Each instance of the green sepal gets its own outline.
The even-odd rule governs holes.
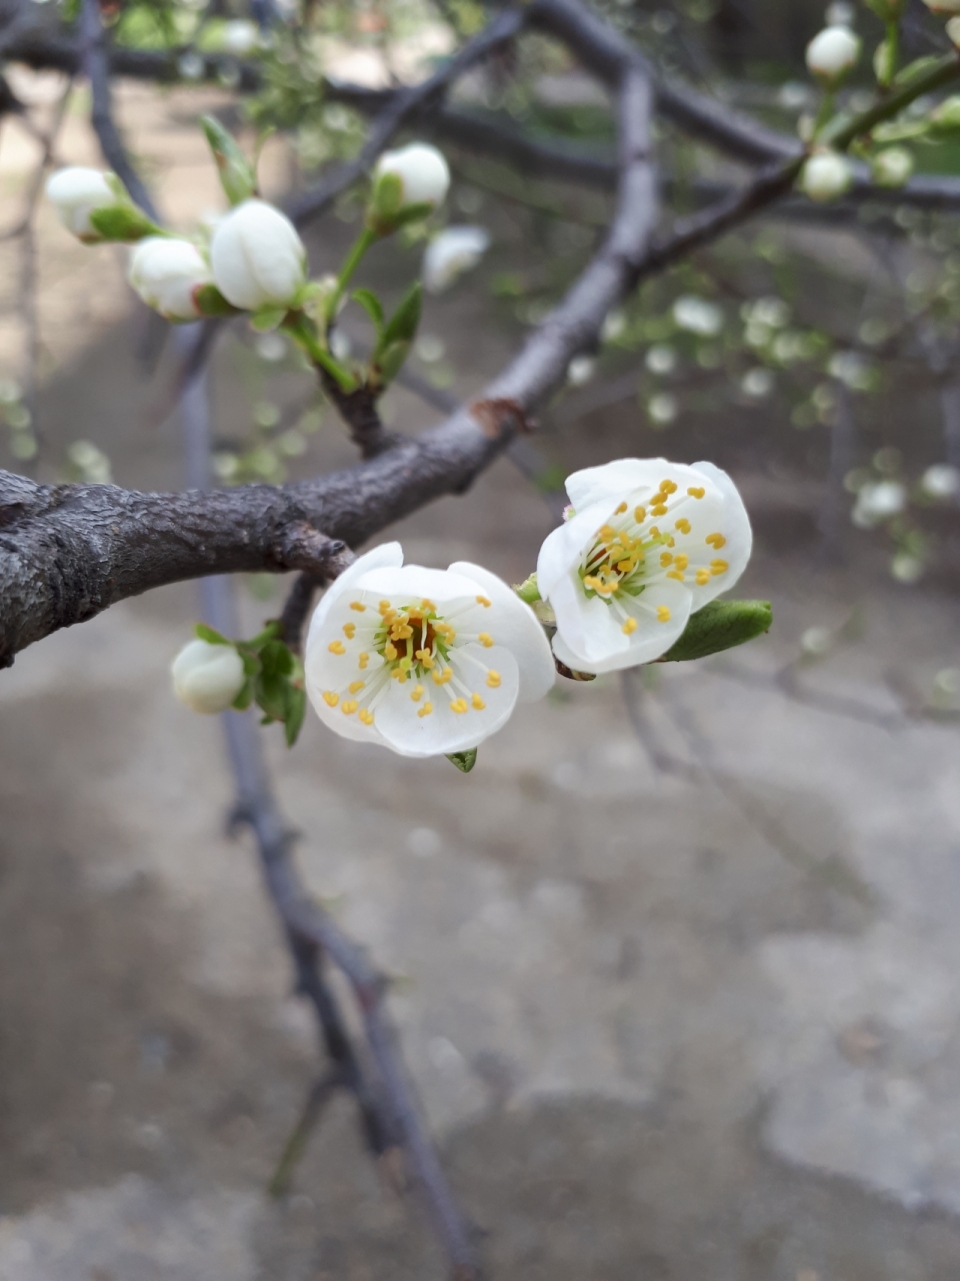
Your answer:
[[[193,299],[199,312],[206,317],[232,316],[240,313],[240,309],[233,307],[212,282],[196,287],[193,293]]]
[[[410,346],[410,342],[399,342],[391,344],[379,352],[373,367],[373,376],[372,381],[375,385],[384,386],[392,381],[397,376],[406,360]]]
[[[467,774],[472,771],[476,763],[478,754],[478,747],[464,751],[447,754],[447,759],[459,769],[462,773]]]
[[[874,143],[884,145],[919,138],[928,132],[932,126],[932,122],[929,118],[911,121],[894,121],[879,125],[874,129],[871,136]]]
[[[287,703],[287,712],[285,722],[285,736],[288,747],[292,747],[295,743],[302,727],[305,716],[307,701],[305,689],[300,684],[289,684],[288,688]]]
[[[248,678],[230,707],[237,711],[245,711],[250,707],[253,701],[254,690],[252,681]]]
[[[530,574],[524,582],[518,585],[514,585],[513,589],[518,597],[526,603],[531,605],[541,600],[538,586],[536,572]]]
[[[384,314],[381,302],[377,295],[371,290],[367,288],[359,288],[351,294],[352,299],[360,304],[367,313],[375,327],[379,339],[383,332],[384,322]]]
[[[396,173],[384,173],[375,180],[371,193],[366,216],[366,224],[379,235],[389,234],[393,227],[393,222],[402,205],[403,195],[403,182]]]
[[[200,122],[216,163],[222,187],[231,205],[236,205],[257,194],[258,186],[255,170],[231,134],[212,116],[202,115]]]
[[[195,635],[210,644],[223,645],[232,646],[233,642],[218,631],[203,622],[200,622],[195,625]]]
[[[928,72],[941,60],[939,56],[929,55],[916,59],[902,68],[893,79],[891,87],[895,89],[905,88]]]
[[[414,282],[403,297],[394,313],[383,329],[382,344],[385,348],[389,344],[400,341],[411,343],[416,334],[422,312],[423,294],[420,282]]]
[[[89,222],[102,240],[115,242],[128,243],[136,242],[148,236],[165,235],[166,233],[133,204],[119,204],[94,210],[89,215]]]
[[[741,645],[768,631],[772,621],[772,609],[769,602],[759,601],[714,600],[691,616],[683,633],[670,649],[657,662],[693,661]]]
[[[250,314],[250,323],[257,332],[268,332],[276,329],[282,324],[290,309],[285,305],[265,304]]]

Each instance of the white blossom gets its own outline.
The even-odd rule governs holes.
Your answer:
[[[913,173],[914,163],[912,154],[905,147],[888,147],[879,152],[872,160],[871,170],[874,180],[878,185],[894,188],[902,186],[907,182]]]
[[[928,496],[939,499],[948,499],[960,492],[960,469],[950,464],[942,463],[933,465],[926,469],[920,481],[921,487]]]
[[[201,313],[195,302],[196,289],[211,281],[210,269],[196,245],[187,240],[162,237],[148,237],[137,244],[130,257],[128,276],[129,283],[145,303],[170,321],[185,321],[198,319]]]
[[[53,205],[59,220],[64,227],[82,240],[95,240],[100,237],[90,222],[90,214],[97,210],[117,205],[118,197],[104,172],[89,167],[71,166],[57,171],[47,180],[46,195]]]
[[[658,426],[665,426],[672,422],[676,419],[679,409],[677,398],[669,392],[659,392],[650,397],[646,406],[647,412],[652,422]]]
[[[260,32],[255,22],[245,19],[235,19],[225,22],[221,35],[221,44],[225,51],[239,58],[247,56],[256,50],[260,44]]]
[[[758,400],[769,396],[775,387],[775,378],[772,371],[762,366],[758,366],[751,369],[744,375],[740,385],[744,394],[750,398]]]
[[[922,559],[908,552],[898,552],[891,560],[891,573],[894,578],[906,585],[912,585],[918,582],[924,576],[925,566]]]
[[[395,174],[400,180],[402,188],[402,206],[425,203],[436,207],[445,199],[450,183],[450,175],[446,160],[435,147],[422,143],[412,143],[404,148],[382,153],[374,170],[374,182],[386,174]]]
[[[217,223],[210,243],[210,255],[213,279],[218,289],[233,306],[247,310],[270,304],[283,305],[292,302],[306,279],[306,251],[291,221],[271,204],[252,198],[234,208]]]
[[[681,635],[691,614],[734,585],[748,563],[753,537],[744,505],[729,475],[707,462],[687,466],[660,459],[623,459],[574,473],[565,484],[576,514],[546,538],[538,558],[537,578],[540,594],[554,609],[557,631],[552,644],[557,659],[576,670],[601,673],[652,661],[664,653]]]
[[[853,523],[861,528],[869,528],[902,512],[906,504],[906,490],[902,483],[892,480],[882,480],[862,485],[858,492],[852,515]]]
[[[305,650],[306,688],[312,704],[323,721],[341,736],[385,746],[402,755],[419,758],[471,749],[505,725],[517,701],[532,701],[543,696],[554,683],[555,669],[544,633],[532,610],[499,578],[478,566],[456,562],[445,571],[404,565],[400,543],[389,543],[362,556],[329,587],[313,615]]]
[[[196,712],[211,714],[227,710],[242,689],[245,678],[243,662],[235,648],[231,645],[213,644],[198,638],[186,644],[174,659],[171,668],[174,690],[178,699]]]
[[[953,17],[947,22],[945,30],[947,35],[955,45],[960,46],[960,17]]]
[[[679,328],[703,337],[713,337],[720,333],[723,326],[723,313],[720,307],[713,303],[693,295],[687,295],[677,299],[673,306],[673,320]]]
[[[596,368],[596,359],[590,356],[583,354],[573,358],[569,363],[567,370],[567,380],[573,386],[583,386],[593,378]]]
[[[483,226],[448,226],[430,242],[425,252],[422,265],[422,278],[425,289],[430,293],[439,294],[451,286],[457,278],[477,265],[490,245],[490,234]]]
[[[813,154],[803,167],[800,180],[801,188],[807,196],[816,201],[825,202],[838,198],[846,193],[852,183],[853,173],[850,163],[844,155],[833,150],[825,149]]]
[[[838,24],[826,27],[818,33],[808,45],[806,51],[806,60],[808,71],[829,86],[837,85],[855,65],[860,55],[860,39],[845,25]]]
[[[676,349],[668,344],[659,343],[649,347],[645,357],[645,364],[648,370],[657,375],[666,375],[672,373],[676,368],[678,359]]]

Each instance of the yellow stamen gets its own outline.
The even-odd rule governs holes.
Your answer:
[[[365,612],[366,606],[362,602],[358,601],[350,602],[350,609],[359,612]]]
[[[681,583],[685,581],[685,576],[683,572],[677,569],[667,572],[666,577],[677,581]]]
[[[398,657],[398,652],[395,646],[389,641],[385,646],[383,653],[385,658],[389,661],[393,661]]]
[[[488,598],[483,595],[477,595],[476,600],[480,605],[486,608],[491,606],[491,602]]]
[[[358,680],[351,683],[348,688],[351,694],[356,694],[365,687],[365,680]]]
[[[660,482],[660,491],[668,495],[676,492],[678,487],[676,483],[669,479],[665,479]]]
[[[475,710],[484,710],[486,706],[484,701],[478,693],[473,693],[471,701],[472,705]]]
[[[491,669],[488,673],[486,679],[487,686],[495,689],[500,687],[501,683],[501,675],[496,671]]]
[[[343,625],[342,629],[347,638],[351,640],[354,638],[356,630],[356,625],[353,623],[348,623]]]
[[[421,699],[425,691],[422,685],[418,684],[411,693],[410,697],[412,701],[417,702]]]
[[[482,646],[489,648],[494,645],[494,641],[492,637],[489,633],[483,632],[479,634],[478,638]]]
[[[691,523],[685,518],[679,518],[675,523],[675,528],[682,533],[686,535],[689,535],[691,531]]]
[[[710,568],[711,572],[714,576],[718,576],[726,572],[729,568],[728,562],[722,559],[716,559],[711,561]]]
[[[341,705],[341,711],[348,716],[357,711],[358,707],[357,701],[353,700],[343,701]]]
[[[634,510],[634,519],[637,524],[642,524],[645,522],[647,513],[645,507],[641,506],[637,506]]]
[[[374,714],[367,709],[361,709],[358,714],[358,719],[364,724],[368,726],[372,725],[374,721]]]
[[[381,600],[378,606],[378,610],[382,615],[392,608],[389,600]]]
[[[705,568],[701,568],[697,570],[696,577],[696,583],[701,586],[705,585],[710,581],[711,575],[709,570]]]
[[[597,532],[597,538],[605,542],[613,541],[616,536],[616,531],[609,525],[603,525]]]
[[[447,667],[442,670],[434,670],[432,673],[432,679],[436,685],[441,686],[447,683],[451,680],[453,675],[452,668]]]
[[[688,487],[687,492],[688,495],[696,499],[702,499],[705,495],[705,487]]]
[[[434,667],[434,659],[432,653],[425,649],[415,650],[415,655],[422,665],[429,670]]]
[[[666,605],[657,606],[657,617],[659,622],[664,623],[669,622],[671,618],[671,611]]]
[[[339,655],[343,655],[346,651],[343,642],[338,639],[330,643],[328,647],[329,652]]]
[[[630,616],[624,623],[622,627],[622,632],[626,635],[631,635],[638,627],[638,623],[636,619]]]
[[[726,538],[720,533],[713,533],[706,538],[706,543],[713,546],[715,550],[719,551],[723,547],[726,545]]]
[[[661,536],[659,529],[655,524],[650,530],[650,534],[651,538],[659,539]]]
[[[433,709],[432,703],[428,701],[423,706],[418,709],[417,716],[421,719],[432,713]]]
[[[675,541],[674,537],[670,535],[666,535],[663,540],[667,546],[671,548],[675,547]]]
[[[676,569],[681,570],[685,570],[689,564],[689,556],[682,553],[680,553],[675,556],[674,561]]]
[[[616,514],[623,514],[628,510],[628,506],[626,502],[621,502],[616,509]]]
[[[662,503],[655,503],[651,508],[651,515],[657,519],[666,515],[668,510],[667,506]]]
[[[334,691],[324,691],[322,695],[323,699],[331,708],[336,706],[339,701],[339,695]]]
[[[451,701],[450,708],[454,713],[461,714],[465,713],[469,710],[469,706],[466,701],[466,700],[461,698]]]
[[[369,653],[364,651],[359,654],[359,658],[358,665],[361,670],[365,670],[369,662]]]
[[[663,551],[660,556],[660,565],[665,568],[671,564],[673,560],[673,555],[668,551]]]
[[[425,613],[435,612],[437,608],[435,604],[427,598],[423,598],[421,602],[421,608]]]

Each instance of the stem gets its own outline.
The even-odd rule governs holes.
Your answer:
[[[887,74],[883,83],[883,88],[888,88],[896,74],[899,57],[899,23],[897,19],[890,19],[887,24],[886,45]]]
[[[303,348],[312,360],[334,379],[338,386],[347,394],[356,390],[356,382],[321,344],[310,323],[302,312],[297,312],[294,320],[284,322],[282,327],[288,331]]]
[[[857,137],[870,132],[875,125],[892,118],[918,98],[946,84],[960,76],[960,54],[954,51],[941,58],[926,72],[897,92],[880,100],[867,111],[852,119],[848,116],[839,116],[825,129],[821,141],[837,150],[846,150]]]
[[[835,89],[824,89],[822,100],[818,111],[813,130],[813,140],[817,139],[821,131],[829,121],[833,113],[835,102]]]
[[[369,248],[379,238],[376,232],[365,226],[351,248],[341,268],[336,285],[325,306],[325,320],[328,326],[334,318],[337,309],[349,282]]]

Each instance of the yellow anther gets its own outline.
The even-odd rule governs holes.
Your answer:
[[[357,612],[365,612],[366,606],[362,602],[358,601],[350,602],[350,609],[351,609]]]
[[[597,532],[597,538],[607,542],[613,541],[616,536],[616,531],[609,525],[603,525]]]
[[[417,714],[421,719],[432,713],[433,709],[432,703],[428,701],[419,708]]]
[[[594,576],[586,575],[584,578],[584,585],[589,588],[595,591],[599,590],[599,589],[602,584],[600,579]]]
[[[351,683],[348,688],[351,694],[356,694],[365,687],[365,680],[358,680]]]
[[[341,705],[341,710],[343,714],[349,716],[358,710],[358,702],[354,700],[346,700]]]
[[[478,637],[479,641],[483,647],[489,648],[494,645],[494,641],[491,635],[485,632],[481,632]]]
[[[378,606],[378,610],[382,615],[391,609],[391,602],[388,600],[381,600]]]
[[[476,600],[480,605],[486,608],[491,606],[491,602],[486,596],[482,595],[477,595]]]
[[[413,630],[408,623],[398,622],[391,629],[391,639],[395,641],[408,639],[413,636]]]
[[[614,581],[610,582],[605,582],[601,583],[597,590],[602,596],[608,596],[616,592],[618,588],[618,583]]]
[[[395,646],[390,642],[386,643],[383,653],[385,658],[389,661],[393,661],[398,657],[398,652]]]
[[[636,567],[636,562],[631,559],[626,559],[617,563],[616,567],[619,572],[625,575],[629,575]]]
[[[421,608],[425,613],[436,612],[437,607],[433,602],[426,598],[421,599]]]
[[[356,630],[356,625],[353,623],[348,623],[343,625],[342,629],[347,638],[351,640],[354,638]]]
[[[646,508],[642,506],[637,506],[634,510],[634,519],[637,524],[641,524],[645,522],[647,513],[646,512]]]
[[[661,536],[659,528],[655,525],[650,528],[650,534],[651,538],[659,539]]]
[[[447,667],[442,670],[434,670],[432,673],[432,679],[436,685],[441,686],[447,683],[452,679],[453,673],[452,668]]]
[[[343,655],[346,651],[343,642],[338,639],[329,644],[328,648],[329,652],[339,655]]]
[[[496,671],[492,669],[488,671],[486,679],[487,686],[495,689],[501,687],[501,675]]]
[[[339,701],[339,695],[334,691],[324,691],[322,695],[323,699],[331,708],[336,706]]]
[[[689,563],[689,556],[680,552],[674,559],[675,568],[682,571],[688,567]]]
[[[461,714],[465,713],[469,710],[469,706],[466,701],[466,700],[461,698],[451,701],[450,708],[454,713]]]
[[[425,649],[415,650],[415,655],[422,665],[429,670],[434,667],[434,659],[432,653]]]
[[[688,495],[696,499],[702,499],[705,495],[705,487],[688,487],[687,492]]]
[[[621,514],[625,513],[628,509],[628,504],[625,502],[621,502],[616,509],[616,514]]]
[[[686,535],[690,534],[691,530],[691,523],[685,518],[679,518],[675,523],[675,528],[680,532]]]
[[[668,510],[667,505],[660,503],[655,503],[651,508],[651,515],[656,518],[660,518],[666,515]]]
[[[675,548],[675,538],[671,535],[666,535],[663,540],[668,548]]]
[[[406,683],[408,676],[408,671],[401,667],[397,667],[395,674],[400,684]]]
[[[471,700],[472,705],[475,710],[484,710],[486,706],[484,701],[478,693],[473,693]]]
[[[369,662],[369,653],[364,651],[359,654],[358,666],[361,670],[365,670]]]
[[[657,618],[659,622],[664,623],[669,622],[671,618],[671,610],[665,605],[659,605],[656,610],[657,614]]]
[[[718,576],[726,572],[729,568],[728,562],[722,559],[716,559],[711,561],[710,568],[711,572],[714,576]]]
[[[661,492],[668,495],[675,493],[678,487],[676,483],[669,479],[665,479],[660,482],[659,488]]]
[[[701,586],[705,585],[710,581],[711,575],[709,570],[705,568],[701,568],[697,570],[696,577],[696,583]]]
[[[681,570],[677,569],[668,572],[666,576],[668,578],[673,579],[681,583],[685,581],[685,575]]]
[[[673,561],[673,555],[669,551],[665,551],[660,554],[660,563],[662,567],[667,568]]]
[[[418,684],[411,692],[410,697],[412,701],[417,702],[421,699],[425,691],[422,685]]]
[[[718,551],[726,545],[726,538],[720,533],[713,533],[706,538],[706,543],[714,547],[714,549]]]
[[[361,709],[358,714],[358,719],[364,724],[368,726],[372,725],[374,721],[374,714],[367,709]]]
[[[625,635],[631,635],[638,627],[638,623],[636,619],[630,616],[623,624],[622,631]]]

